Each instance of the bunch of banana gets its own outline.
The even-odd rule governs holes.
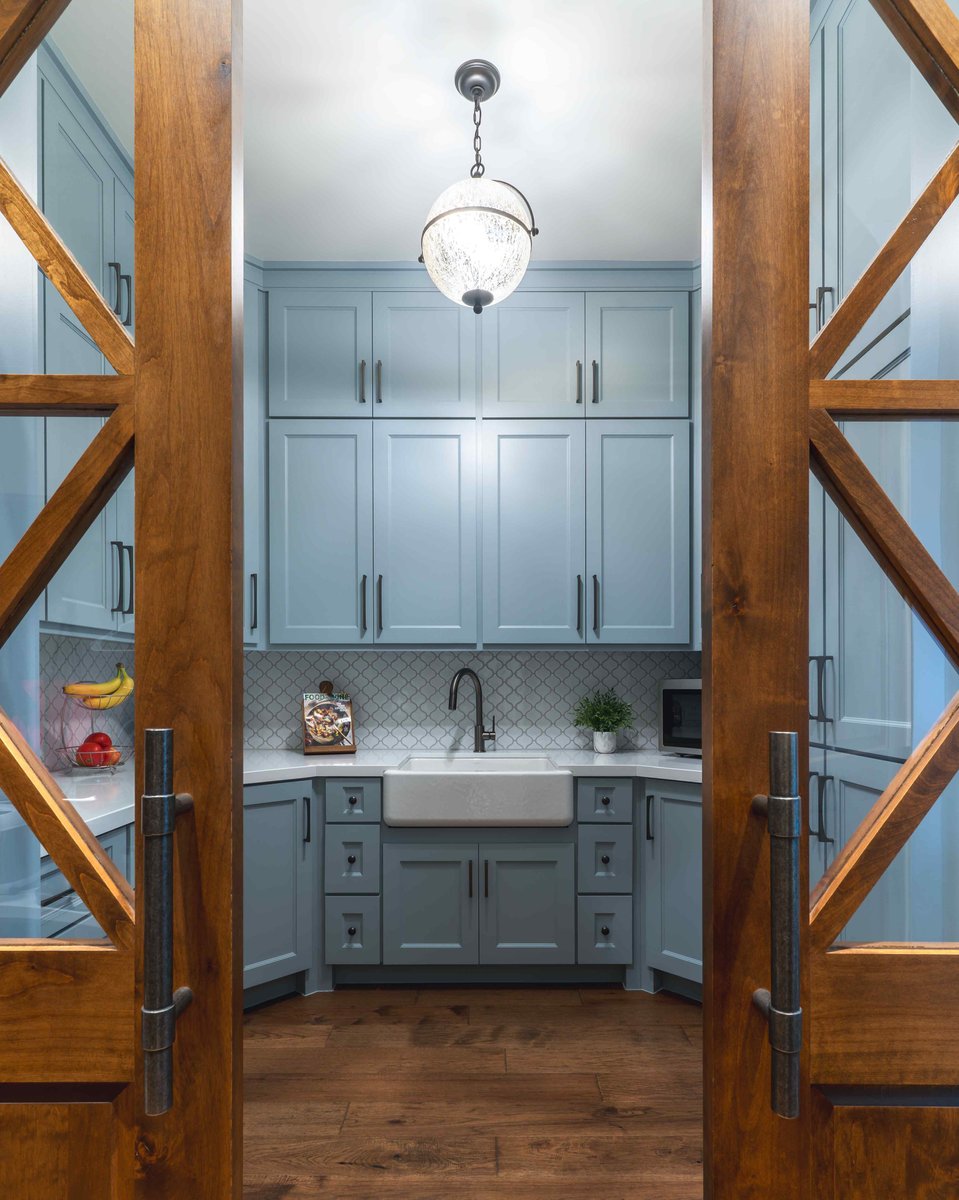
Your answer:
[[[80,681],[68,684],[63,687],[64,694],[77,698],[85,707],[95,710],[104,710],[113,708],[119,705],[134,691],[134,679],[126,671],[122,663],[118,663],[116,676],[107,681],[99,682]]]

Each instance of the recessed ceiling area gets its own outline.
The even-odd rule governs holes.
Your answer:
[[[702,0],[448,0],[247,0],[244,6],[245,199],[247,252],[263,260],[414,261],[425,215],[439,192],[467,173],[472,160],[472,108],[453,88],[454,69],[466,58],[487,57],[502,71],[501,91],[483,108],[483,151],[489,177],[507,179],[530,197],[541,232],[533,249],[536,261],[696,260],[700,254],[702,41]],[[133,0],[74,0],[52,35],[122,139],[132,138],[131,68],[117,67],[117,39]],[[100,36],[104,25],[113,30],[109,44]]]

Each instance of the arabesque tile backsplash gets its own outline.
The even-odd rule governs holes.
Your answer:
[[[251,750],[301,747],[300,702],[303,691],[313,691],[324,678],[352,696],[360,748],[472,749],[473,699],[468,688],[461,690],[459,712],[449,713],[447,706],[450,678],[459,666],[473,667],[482,681],[487,722],[495,715],[499,749],[587,748],[591,735],[573,727],[571,713],[576,700],[586,692],[610,686],[635,706],[636,726],[622,736],[623,748],[648,748],[656,745],[658,686],[661,679],[699,676],[701,655],[684,651],[388,651],[252,651],[245,654],[245,701],[244,746]],[[62,683],[72,679],[110,677],[120,659],[135,676],[132,646],[47,633],[41,637],[41,678],[44,701],[44,756],[52,766],[57,760]],[[111,736],[132,737],[133,703],[111,713]]]

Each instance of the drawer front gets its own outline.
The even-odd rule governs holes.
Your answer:
[[[98,840],[105,853],[118,867],[125,876],[129,877],[131,860],[133,856],[132,838],[133,826],[125,826],[101,835]],[[41,905],[54,904],[68,894],[73,895],[71,887],[50,856],[43,856],[41,860]]]
[[[580,825],[578,832],[578,891],[583,894],[606,893],[631,893],[633,889],[633,832],[631,827],[590,825]]]
[[[579,896],[578,901],[578,946],[577,961],[582,964],[631,964],[633,956],[632,897],[621,895],[605,896]]]
[[[331,825],[326,828],[325,861],[325,893],[330,894],[365,894],[378,893],[380,889],[380,826],[358,825],[354,828]]]
[[[381,962],[380,901],[378,896],[334,897],[327,898],[325,908],[325,962],[335,965],[354,964],[373,965]]]
[[[633,818],[633,800],[634,780],[628,779],[578,778],[576,782],[577,806],[577,817],[580,822],[632,823]]]
[[[327,823],[349,822],[379,823],[381,816],[381,797],[382,781],[378,779],[328,779],[325,784],[325,807]]]

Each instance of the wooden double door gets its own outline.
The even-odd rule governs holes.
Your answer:
[[[953,235],[959,168],[954,132],[931,154],[939,129],[959,120],[959,16],[946,0],[842,0],[814,6],[813,72],[809,73],[810,7],[805,1],[714,0],[706,6],[709,53],[704,262],[704,684],[707,698],[704,755],[706,1193],[710,1197],[822,1200],[912,1200],[959,1196],[959,947],[956,943],[951,788],[959,763],[959,597],[953,584],[956,507],[945,502],[959,399],[949,329],[955,309],[943,260]],[[823,706],[808,703],[810,466],[834,510],[836,562],[863,562],[888,585],[840,591],[839,664],[829,659]],[[771,788],[769,733],[796,734],[797,820],[775,825]],[[895,442],[907,423],[913,443],[899,491],[869,448]],[[870,94],[899,101],[875,135],[887,139],[887,159],[853,135],[871,125]],[[788,1010],[763,996],[795,976],[799,990]],[[903,159],[904,104],[922,112]],[[835,601],[837,579],[812,571],[813,587]],[[897,639],[895,604],[912,611]],[[872,619],[891,612],[884,634]],[[824,745],[809,754],[809,732]]]

